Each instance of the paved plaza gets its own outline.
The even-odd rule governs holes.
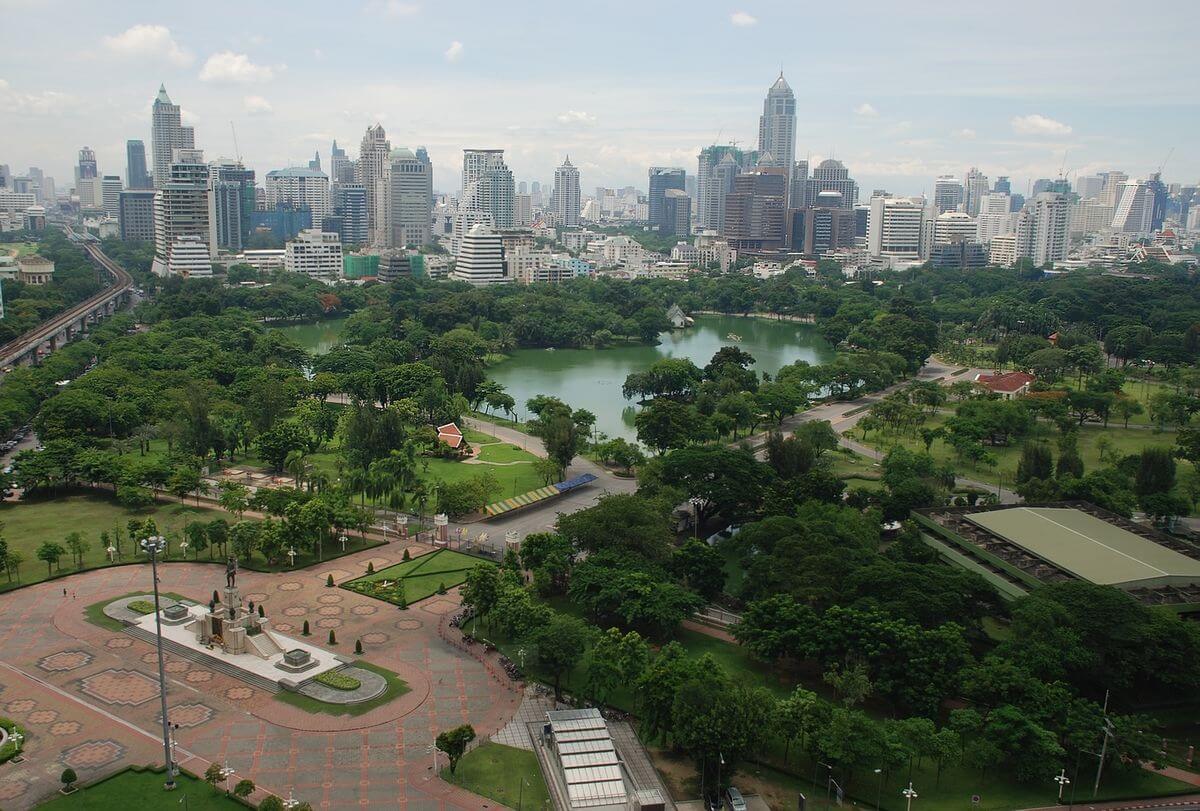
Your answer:
[[[357,716],[308,713],[240,680],[168,653],[166,659],[170,721],[179,724],[177,759],[190,772],[201,775],[211,762],[227,765],[262,788],[286,797],[289,791],[318,808],[404,807],[413,809],[480,808],[496,805],[433,778],[428,747],[441,730],[470,722],[481,736],[499,732],[516,713],[522,697],[519,685],[510,683],[496,663],[444,641],[446,622],[460,604],[456,591],[424,601],[406,610],[342,589],[325,588],[327,574],[339,583],[364,573],[369,561],[378,568],[400,562],[405,546],[398,541],[296,572],[265,574],[242,570],[237,583],[244,599],[263,605],[273,629],[298,637],[307,618],[314,634],[305,640],[351,657],[356,639],[362,639],[365,660],[395,672],[412,688],[407,694]],[[71,765],[85,784],[129,765],[162,763],[155,647],[122,632],[101,628],[85,619],[85,607],[149,587],[149,565],[132,565],[94,571],[0,595],[0,713],[27,728],[24,763],[0,765],[0,808],[27,809],[57,792],[61,770]],[[224,579],[221,567],[174,562],[160,567],[160,588],[205,604]],[[329,630],[335,630],[339,645],[325,646]],[[411,555],[427,552],[429,547],[409,545]]]

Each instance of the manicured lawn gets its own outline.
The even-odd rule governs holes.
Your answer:
[[[401,589],[394,587],[384,589],[375,585],[387,581],[401,585],[404,601],[410,605],[431,596],[443,587],[449,589],[465,581],[469,572],[479,565],[489,566],[494,565],[489,561],[448,549],[438,549],[432,552],[415,557],[411,560],[391,566],[342,584],[342,587],[399,605]]]
[[[501,443],[484,444],[480,446],[480,453],[478,458],[482,461],[502,463],[520,462],[530,465],[537,458],[516,445],[500,442]]]
[[[163,773],[147,769],[130,768],[92,785],[81,788],[69,796],[57,795],[37,808],[51,811],[83,809],[95,809],[99,811],[125,811],[131,808],[157,809],[182,808],[185,796],[188,811],[243,811],[248,806],[207,785],[204,781],[182,771],[177,780],[177,788],[171,793],[164,792]]]
[[[533,752],[492,742],[486,742],[464,755],[457,765],[455,774],[451,774],[447,766],[439,772],[443,780],[478,795],[489,798],[512,808],[532,809],[536,811],[550,808],[550,797],[539,767],[537,757]]]
[[[100,627],[115,631],[122,631],[126,626],[118,620],[114,620],[104,613],[104,607],[117,600],[152,592],[153,585],[149,584],[148,589],[131,592],[114,598],[108,598],[86,606],[84,611],[87,621]],[[171,592],[160,592],[160,606],[164,607],[172,603],[187,600],[184,596]],[[147,581],[149,582],[150,576],[147,572]]]
[[[499,488],[492,496],[492,501],[509,498],[544,486],[544,480],[535,472],[532,464],[502,466],[496,465],[468,464],[464,462],[441,459],[429,459],[426,473],[421,477],[431,486],[435,480],[451,483],[474,478],[481,475],[486,471],[491,473],[499,484]],[[536,458],[530,454],[525,454],[526,459],[531,462]]]
[[[880,481],[881,471],[875,461],[847,449],[840,449],[827,455],[830,460],[830,471],[845,482],[847,489],[858,488],[873,490],[878,490],[883,487]]]
[[[388,686],[381,695],[368,701],[355,704],[341,705],[322,702],[305,695],[284,690],[273,695],[276,700],[310,713],[317,714],[358,716],[384,705],[410,691],[408,684],[396,674],[389,670],[359,659],[351,666],[376,673],[384,678]],[[342,644],[348,644],[353,651],[353,640],[342,640]]]

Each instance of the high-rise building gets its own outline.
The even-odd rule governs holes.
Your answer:
[[[365,187],[360,183],[339,181],[331,186],[331,200],[334,218],[338,221],[337,231],[343,244],[350,246],[359,246],[367,244],[371,238],[368,229],[368,212]]]
[[[99,183],[96,157],[94,151],[89,147],[85,146],[79,150],[77,164],[75,168],[75,181],[76,191],[81,208],[98,208],[102,206],[102,190]]]
[[[126,143],[127,161],[126,187],[130,189],[146,189],[155,187],[147,169],[145,147],[143,140],[129,140]]]
[[[787,168],[780,167],[771,169],[759,169],[738,175],[734,180],[734,189],[726,197],[722,234],[730,246],[740,251],[776,250],[783,245],[788,177]]]
[[[998,176],[993,186],[992,191],[996,193],[1011,194],[1011,187],[1010,178],[1007,176]]]
[[[474,285],[485,285],[510,281],[505,275],[505,253],[502,236],[485,224],[475,224],[462,238],[458,250],[455,267],[450,277]]]
[[[983,195],[989,193],[991,189],[988,178],[977,167],[972,167],[967,173],[964,188],[964,209],[969,215],[974,216],[978,215]]]
[[[719,230],[723,220],[725,195],[732,190],[733,177],[741,172],[753,169],[757,161],[757,152],[743,150],[731,145],[712,145],[701,150],[698,156],[697,179],[696,214],[698,226],[701,230]]]
[[[567,227],[574,227],[579,225],[581,205],[580,177],[578,168],[571,164],[568,154],[563,164],[555,170],[553,198],[553,210],[557,225]]]
[[[665,213],[663,201],[667,190],[672,189],[685,190],[685,181],[686,173],[684,169],[676,167],[650,167],[648,174],[648,201],[649,213],[648,220],[651,225],[661,226],[665,224]]]
[[[808,160],[794,162],[791,175],[788,198],[788,204],[790,208],[800,209],[810,205],[814,202],[807,199],[807,189],[809,170]]]
[[[1169,196],[1167,188],[1161,180],[1160,172],[1151,174],[1147,182],[1152,198],[1151,231],[1161,231],[1165,219]]]
[[[834,159],[826,159],[813,168],[811,178],[807,181],[806,202],[816,201],[819,194],[824,191],[836,191],[842,195],[842,207],[852,210],[857,203],[858,195],[858,184],[850,178],[848,170],[841,161]]]
[[[976,219],[965,213],[961,212],[949,211],[938,215],[933,222],[933,244],[937,245],[961,242],[974,242],[977,238],[978,224]]]
[[[118,217],[120,238],[125,241],[136,241],[153,242],[155,238],[155,191],[151,189],[132,189],[120,192]]]
[[[1043,192],[1035,197],[1026,210],[1032,217],[1029,247],[1027,255],[1032,259],[1035,266],[1040,267],[1046,264],[1066,259],[1067,255],[1070,218],[1070,201],[1066,195],[1058,192]],[[1021,230],[1019,226],[1018,235],[1018,243],[1020,243]]]
[[[962,182],[956,177],[949,175],[943,175],[936,178],[934,190],[934,205],[940,213],[957,211],[964,202],[964,188]]]
[[[330,212],[329,184],[328,178],[323,172],[305,167],[289,167],[268,172],[265,178],[265,185],[268,210],[274,208],[280,204],[287,204],[297,208],[307,208],[311,210],[313,224],[319,224]]]
[[[1040,178],[1033,182],[1031,190],[1031,196],[1035,197],[1040,194],[1052,190],[1054,181],[1048,178]]]
[[[308,168],[317,171],[321,171],[321,162],[319,152],[319,150],[314,150],[314,158],[308,162]]]
[[[366,196],[368,227],[368,232],[373,234],[380,221],[376,210],[377,198],[377,189],[383,178],[391,147],[382,126],[378,124],[367,129],[360,145],[359,157],[355,164],[355,181],[363,186]]]
[[[243,250],[252,232],[252,215],[255,209],[255,171],[247,168],[238,160],[220,159],[210,165],[209,181],[210,193],[210,215],[217,249],[237,253]]]
[[[205,275],[205,263],[198,261],[199,251],[198,246],[202,246],[208,262],[215,253],[215,244],[210,217],[208,178],[210,169],[201,159],[172,163],[166,180],[158,189],[155,199],[155,259],[152,269],[158,275]],[[211,265],[207,265],[207,273],[211,275]]]
[[[781,70],[779,77],[769,89],[763,104],[763,112],[760,116],[758,146],[760,160],[769,153],[772,165],[785,168],[785,177],[789,178],[794,167],[796,132],[796,106],[795,95],[785,79]]]
[[[338,147],[336,140],[332,143],[330,163],[330,179],[332,183],[355,183],[355,172],[354,161],[349,159],[344,149]]]
[[[663,207],[663,222],[659,229],[661,233],[685,237],[690,236],[691,206],[691,198],[685,190],[669,189],[664,192]]]
[[[532,197],[526,193],[519,193],[514,196],[514,226],[517,228],[528,228],[532,226],[533,220]]]
[[[1081,200],[1094,199],[1098,199],[1102,192],[1104,185],[1104,179],[1099,175],[1088,175],[1084,176],[1077,176],[1075,183],[1075,188]]]
[[[342,246],[338,234],[328,233],[315,229],[302,230],[293,240],[287,242],[285,248],[284,265],[285,271],[326,278],[336,278],[341,276],[343,268]]]
[[[514,227],[514,210],[515,184],[511,171],[503,161],[503,149],[465,149],[463,159],[463,188],[459,203],[459,212],[478,222],[487,222],[476,215],[483,214],[490,218],[492,226],[497,229],[510,229]],[[470,231],[474,223],[464,223],[462,228],[455,227],[463,235]]]
[[[1124,182],[1111,225],[1113,230],[1126,233],[1149,234],[1153,229],[1153,222],[1155,202],[1154,191],[1146,181],[1133,180]]]
[[[933,208],[926,205],[925,198],[876,196],[871,199],[867,239],[869,252],[872,257],[900,261],[919,261],[927,255],[927,232],[926,223]]]
[[[120,202],[120,194],[123,187],[121,177],[114,175],[105,175],[99,180],[100,192],[100,206],[105,212],[107,216],[115,219],[119,218]]]
[[[997,236],[1014,232],[1016,214],[1012,211],[1011,198],[1009,194],[998,192],[991,192],[982,196],[977,222],[976,239],[982,243],[987,243]]]
[[[383,247],[401,248],[409,246],[418,247],[431,242],[432,190],[431,166],[428,162],[420,160],[414,152],[406,148],[396,148],[391,151],[380,190],[382,198],[377,204],[382,226],[376,238],[376,243]]]
[[[152,107],[152,128],[153,178],[155,187],[162,187],[171,177],[173,154],[174,149],[195,149],[193,127],[182,125],[181,108],[171,102],[164,85],[160,85],[160,89]]]
[[[1105,204],[1093,197],[1077,201],[1072,207],[1070,227],[1070,237],[1075,238],[1081,238],[1087,235],[1102,231],[1111,227],[1115,212],[1113,207]]]
[[[800,209],[792,209],[787,212],[787,232],[785,246],[810,256],[820,257],[831,251],[854,246],[856,234],[856,213],[840,207],[840,195],[835,192],[824,192],[813,206]]]

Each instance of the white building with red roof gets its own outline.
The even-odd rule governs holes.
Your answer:
[[[1029,392],[1030,385],[1037,380],[1035,376],[1025,372],[1013,371],[1013,372],[990,374],[978,374],[975,378],[976,383],[1005,399],[1022,396]]]

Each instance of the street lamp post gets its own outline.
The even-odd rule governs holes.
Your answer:
[[[290,566],[294,568],[294,561],[297,554],[296,550],[292,546],[287,553],[289,557],[290,561]]]
[[[826,784],[827,788],[826,807],[828,809],[831,805],[831,791],[832,765],[817,761],[819,765],[827,769],[827,777]],[[814,776],[816,769],[814,766]]]
[[[1071,783],[1071,779],[1065,776],[1065,768],[1063,768],[1058,776],[1055,776],[1054,780],[1058,785],[1058,803],[1061,805],[1063,801],[1063,794],[1065,786]]]
[[[347,535],[343,532],[339,538],[343,553],[346,551],[346,545],[348,540]],[[386,520],[384,525],[385,535],[386,539]]]
[[[289,811],[299,805],[299,801],[294,799],[292,789],[289,788],[288,798],[283,803],[283,807]]]
[[[157,558],[166,548],[166,540],[161,536],[152,536],[140,542],[141,549],[149,556],[152,565],[156,634],[156,643],[160,689],[160,703],[166,777],[164,789],[170,791],[176,788],[167,706],[164,658],[162,643],[160,601],[157,572]]]
[[[228,765],[227,760],[222,768],[221,767],[220,774],[222,779],[226,785],[226,792],[229,793],[229,784],[231,779],[235,774],[235,770]]]
[[[21,745],[25,737],[20,731],[14,731],[10,738],[14,744],[15,752],[11,762],[18,763],[23,762],[24,758],[21,754]]]
[[[694,497],[688,500],[693,508],[693,520],[694,538],[698,538],[698,527],[699,529],[698,512],[699,506],[702,502],[702,499]]]
[[[883,768],[877,768],[873,770],[878,777],[877,790],[877,796],[875,805],[876,811],[880,811],[883,776]]]
[[[906,811],[911,811],[911,805],[913,800],[918,798],[918,794],[913,788],[911,780],[908,787],[902,790],[901,794],[906,798]]]

